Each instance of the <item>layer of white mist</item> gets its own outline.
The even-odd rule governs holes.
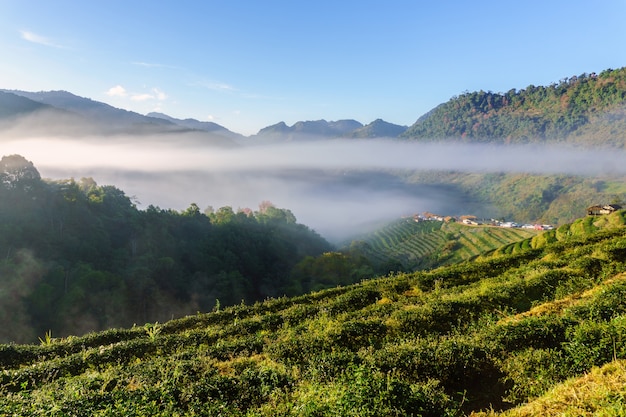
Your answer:
[[[32,161],[43,176],[51,179],[91,177],[100,185],[114,185],[138,200],[140,207],[151,205],[181,210],[196,202],[201,208],[209,206],[256,209],[260,201],[269,200],[278,206],[292,210],[298,220],[332,240],[340,239],[364,224],[425,211],[443,211],[455,203],[455,195],[424,187],[397,186],[393,179],[375,174],[397,170],[438,170],[462,172],[512,172],[541,174],[616,175],[626,174],[625,153],[614,149],[583,149],[553,146],[497,146],[466,144],[441,144],[378,140],[331,140],[224,149],[200,145],[170,143],[141,136],[115,139],[92,138],[88,140],[39,138],[4,140],[0,143],[1,155],[19,154]]]
[[[3,154],[19,153],[35,162],[37,166],[64,167],[70,169],[101,167],[112,169],[167,172],[192,170],[214,172],[273,169],[298,169],[365,170],[374,169],[453,170],[463,172],[516,172],[554,174],[558,173],[588,175],[626,173],[625,153],[620,150],[602,148],[596,149],[586,149],[563,146],[454,144],[423,143],[387,140],[331,140],[224,149],[156,142],[141,136],[141,141],[129,137],[127,142],[118,138],[113,143],[70,140],[30,139],[0,143]]]

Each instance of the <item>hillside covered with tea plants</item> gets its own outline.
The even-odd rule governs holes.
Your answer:
[[[493,251],[505,245],[513,243],[521,245],[530,241],[530,237],[535,236],[538,232],[531,229],[501,227],[489,225],[469,226],[457,221],[439,221],[435,220],[417,221],[410,217],[396,220],[372,232],[354,238],[350,245],[350,250],[357,252],[368,259],[379,269],[394,271],[406,271],[423,270],[444,265],[448,265],[475,258]]]
[[[223,308],[170,321],[109,330],[78,337],[55,338],[53,334],[42,334],[39,345],[0,345],[0,409],[7,415],[171,416],[176,415],[264,416],[372,416],[555,415],[590,415],[600,411],[613,415],[625,414],[626,342],[626,212],[620,211],[608,216],[588,217],[529,238],[527,243],[508,245],[486,257],[428,271],[398,274],[290,298],[286,297]]]

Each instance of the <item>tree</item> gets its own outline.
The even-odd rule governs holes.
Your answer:
[[[9,156],[4,156],[0,161],[0,182],[5,188],[10,189],[20,188],[24,189],[36,182],[42,180],[38,170],[34,167],[33,163],[27,160],[22,155],[11,155]]]
[[[232,221],[235,216],[235,212],[233,211],[232,207],[228,206],[220,207],[213,215],[212,213],[211,219],[214,223],[219,224],[224,224]]]
[[[195,203],[191,203],[191,204],[183,213],[182,211],[182,216],[193,217],[201,215],[200,209],[198,205]]]

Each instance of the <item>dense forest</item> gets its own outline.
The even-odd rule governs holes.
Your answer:
[[[602,144],[624,147],[623,134],[626,117],[624,106],[626,99],[626,67],[616,70],[607,69],[598,74],[594,73],[568,77],[548,86],[530,86],[520,90],[512,89],[504,93],[495,93],[490,91],[466,92],[440,105],[421,117],[401,136],[422,140],[460,139],[465,141],[480,142],[524,143],[531,142],[564,141],[592,144]]]
[[[34,416],[52,415],[129,416],[408,416],[617,416],[626,414],[626,211],[604,216],[590,216],[537,235],[519,244],[507,245],[489,256],[429,271],[393,275],[289,298],[283,297],[252,304],[242,304],[170,321],[63,338],[46,334],[37,345],[0,345],[0,409],[7,415]]]
[[[219,307],[286,295],[295,295],[310,291],[358,281],[376,274],[367,261],[356,254],[332,252],[333,247],[318,234],[301,224],[289,210],[277,208],[269,202],[262,202],[257,212],[247,209],[234,210],[230,207],[202,210],[194,203],[181,212],[150,206],[141,211],[124,192],[112,186],[99,186],[90,178],[44,181],[33,164],[18,154],[0,159],[0,277],[2,289],[0,293],[1,341],[33,341],[49,330],[60,336],[120,326],[165,320]]]

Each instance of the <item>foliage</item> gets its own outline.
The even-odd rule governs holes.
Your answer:
[[[250,304],[223,306],[211,312],[158,323],[72,337],[51,339],[51,343],[24,345],[0,345],[0,408],[9,415],[131,415],[324,416],[328,415],[443,416],[515,414],[542,400],[563,405],[573,383],[580,393],[593,374],[595,387],[605,384],[602,393],[587,394],[590,410],[610,404],[617,410],[624,387],[623,362],[626,358],[626,263],[620,251],[626,244],[626,229],[621,211],[598,223],[582,219],[535,242],[534,249],[519,249],[514,253],[498,252],[478,260],[421,272],[401,273],[297,296],[276,298]]]
[[[623,105],[626,99],[626,67],[615,70],[609,69],[597,74],[584,74],[565,78],[548,86],[529,86],[519,91],[512,89],[504,93],[480,92],[466,92],[437,107],[417,120],[402,136],[422,140],[443,140],[452,138],[464,141],[500,143],[520,143],[568,140],[572,142],[582,142],[623,147],[622,129],[616,128],[615,123],[624,123]],[[613,124],[613,130],[608,129],[609,124]]]
[[[257,301],[286,294],[300,294],[302,286],[292,275],[293,268],[306,257],[314,257],[332,249],[331,245],[313,231],[298,223],[290,211],[265,202],[258,212],[235,212],[227,206],[205,216],[194,203],[182,213],[151,206],[142,211],[120,190],[112,186],[99,186],[91,179],[52,181],[43,181],[33,164],[17,154],[0,159],[0,322],[0,341],[31,342],[49,330],[60,337],[140,323],[163,321],[200,311],[210,311],[218,298],[224,306]]]

